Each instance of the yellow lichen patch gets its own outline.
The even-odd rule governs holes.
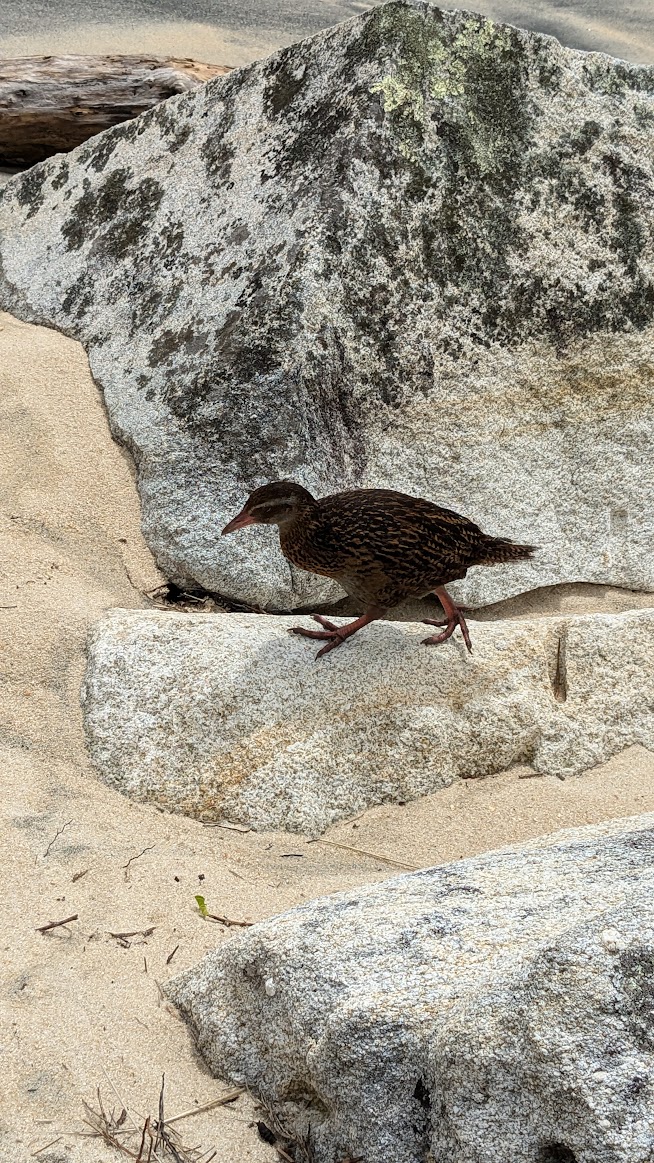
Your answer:
[[[475,106],[475,77],[479,66],[494,58],[509,55],[512,49],[510,30],[493,22],[473,17],[464,22],[449,44],[444,43],[440,34],[440,25],[422,20],[404,38],[405,55],[400,59],[396,72],[387,76],[371,87],[371,92],[381,94],[384,112],[390,115],[402,109],[420,127],[425,121],[425,101],[429,99],[446,104],[449,115],[467,125],[475,159],[482,172],[493,170],[496,162],[493,138],[497,127],[488,125],[488,118]],[[418,160],[415,136],[404,123],[400,128],[399,151],[410,160]]]
[[[421,93],[410,89],[396,76],[389,75],[370,88],[372,93],[381,92],[384,111],[390,113],[404,105],[410,104],[416,117],[422,118],[424,110],[424,99]]]

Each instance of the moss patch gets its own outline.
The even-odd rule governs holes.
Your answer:
[[[44,203],[45,198],[43,188],[44,181],[49,174],[43,163],[27,170],[21,180],[15,195],[17,200],[26,210],[26,219],[32,218]]]
[[[230,141],[226,140],[232,128],[234,117],[233,109],[228,108],[223,110],[214,132],[208,135],[201,148],[200,152],[204,162],[208,179],[214,185],[221,185],[230,179],[232,162],[235,156],[236,150],[235,144]]]
[[[574,335],[627,326],[645,326],[651,319],[652,281],[639,265],[644,243],[643,209],[652,196],[644,171],[626,163],[616,149],[598,165],[598,143],[608,135],[597,121],[589,119],[566,133],[546,152],[536,153],[539,108],[546,105],[560,84],[561,66],[554,50],[545,40],[465,13],[444,14],[411,6],[391,5],[377,10],[374,22],[375,43],[380,56],[389,60],[390,67],[372,88],[383,108],[389,141],[378,153],[387,160],[394,150],[404,164],[394,166],[406,196],[419,204],[419,243],[426,284],[438,286],[452,306],[467,299],[478,305],[472,337],[477,342],[519,342],[534,334],[549,334],[558,346]],[[575,288],[529,270],[530,235],[525,227],[524,209],[569,207],[583,230],[595,228],[605,236],[607,221],[613,221],[611,248],[620,258],[633,287],[625,294],[608,281],[590,294],[583,278]],[[602,60],[589,66],[588,87],[612,93],[648,89],[649,71]],[[608,192],[601,172],[611,166],[613,190]],[[451,354],[456,348],[450,335],[443,340]],[[595,155],[586,167],[582,162],[595,148]],[[545,93],[534,100],[539,86]]]
[[[268,70],[269,79],[265,87],[263,98],[265,107],[270,118],[278,118],[295,99],[307,83],[307,74],[306,65],[297,61],[296,54],[293,49],[287,49],[274,58]]]
[[[94,187],[86,178],[84,192],[71,209],[70,216],[60,229],[70,250],[78,250],[87,241],[95,241],[96,253],[113,258],[124,257],[125,252],[142,239],[163,197],[163,187],[152,178],[145,178],[135,186],[130,184],[133,175],[129,169],[122,168],[113,171],[103,183]]]
[[[68,161],[64,160],[60,163],[57,173],[52,177],[51,184],[53,190],[58,190],[68,181],[69,175],[69,165]]]

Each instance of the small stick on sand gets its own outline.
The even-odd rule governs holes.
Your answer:
[[[389,857],[357,848],[352,846],[332,841],[318,839],[307,842],[312,843],[317,843],[334,847],[377,860],[404,869],[411,871],[418,871],[420,866],[411,865]]]
[[[208,1103],[198,1107],[190,1109],[175,1116],[167,1119],[167,1126],[179,1121],[197,1114],[206,1112],[219,1106],[229,1104],[235,1101],[245,1092],[243,1088],[239,1088],[230,1091],[226,1094]]]
[[[154,931],[156,926],[153,926],[145,930],[141,930],[119,933],[110,932],[109,935],[120,940],[125,940],[135,936],[149,937]]]
[[[195,899],[198,906],[199,912],[202,918],[213,920],[227,926],[250,927],[255,922],[244,921],[240,921],[228,918],[224,916],[210,913],[207,909],[204,897],[200,895],[196,895]]]
[[[164,1140],[165,1127],[164,1108],[164,1100],[165,1074],[162,1074],[162,1080],[159,1098],[158,1113],[158,1118],[156,1127],[157,1133],[157,1139],[155,1143],[155,1150],[159,1145],[160,1138]]]
[[[115,933],[111,932],[108,934],[117,940],[123,948],[130,948],[130,938],[135,937],[141,937],[144,939],[148,937],[154,932],[155,926],[149,927],[149,929],[124,933]]]
[[[51,1141],[43,1147],[33,1152],[31,1157],[37,1157],[45,1152],[48,1148],[54,1145],[60,1141],[62,1136],[59,1137]]]
[[[49,843],[47,848],[43,854],[43,858],[47,857],[56,841],[59,837],[65,830],[68,827],[73,823],[72,819],[66,822],[62,827],[57,830],[53,838]]]
[[[247,833],[251,831],[251,827],[243,825],[220,822],[204,822],[202,827],[212,828],[214,827],[226,830],[230,830],[242,833]]]
[[[223,916],[207,913],[206,918],[214,921],[228,927],[251,927],[255,922],[234,920]]]
[[[137,1133],[140,1133],[140,1128],[135,1121],[125,1104],[113,1081],[104,1067],[100,1062],[100,1067],[106,1079],[120,1103],[123,1110],[127,1110],[127,1117]],[[163,1163],[160,1159],[156,1152],[156,1147],[154,1147],[154,1155],[156,1159]],[[100,1093],[98,1087],[98,1098]],[[152,1141],[151,1131],[150,1136]]]
[[[149,1131],[149,1124],[150,1120],[149,1115],[145,1121],[143,1128],[141,1140],[138,1155],[136,1158],[136,1163],[142,1163],[145,1140],[146,1135]]]
[[[78,919],[78,914],[74,914],[68,918],[54,922],[50,922],[40,927],[36,927],[38,932],[45,933],[55,928],[69,924],[69,923]]]
[[[154,849],[157,845],[150,845],[137,854],[129,858],[126,864],[122,866],[125,872],[125,879],[129,881],[129,867],[131,863],[137,860],[150,850]]]
[[[235,920],[219,915],[212,914],[208,912],[204,915],[206,919],[212,920],[228,927],[250,927],[255,923],[253,922]]]

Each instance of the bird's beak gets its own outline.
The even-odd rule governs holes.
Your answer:
[[[237,530],[252,524],[256,523],[256,519],[244,509],[222,529],[221,537]]]

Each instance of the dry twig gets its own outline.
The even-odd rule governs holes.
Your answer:
[[[78,919],[78,913],[62,920],[54,922],[50,922],[42,926],[36,928],[38,932],[45,933],[52,929],[69,924],[69,923]]]
[[[137,860],[150,850],[154,849],[157,845],[149,845],[140,852],[129,858],[126,864],[122,866],[125,872],[125,879],[129,881],[129,867],[133,862]]]
[[[124,1135],[132,1133],[124,1127],[127,1117],[126,1107],[122,1107],[120,1113],[117,1117],[113,1110],[106,1113],[103,1103],[99,1086],[96,1091],[98,1106],[97,1111],[83,1100],[83,1105],[87,1116],[83,1121],[91,1128],[92,1136],[100,1137],[107,1145],[112,1146],[132,1158],[137,1158],[136,1154],[127,1148],[121,1140]]]
[[[66,822],[61,828],[57,830],[53,838],[48,845],[47,849],[43,854],[43,858],[46,858],[50,852],[54,844],[59,837],[65,830],[68,827],[73,823],[72,819]]]
[[[307,842],[310,843],[317,843],[341,849],[395,866],[404,869],[411,871],[418,871],[420,866],[412,865],[381,854],[371,852],[341,843],[319,839]]]
[[[227,927],[250,927],[255,923],[249,921],[232,919],[219,915],[212,914],[208,912],[205,915],[206,919],[212,920]]]
[[[145,1146],[146,1134],[149,1134],[149,1126],[150,1120],[148,1116],[145,1120],[141,1137],[141,1140],[137,1157],[137,1163],[141,1163]]]
[[[217,828],[234,831],[242,833],[247,833],[251,831],[251,827],[243,825],[220,822],[205,822],[202,826],[209,828]]]
[[[57,1143],[61,1141],[62,1136],[58,1136],[57,1138],[51,1141],[47,1144],[32,1153],[31,1157],[39,1158],[37,1157],[43,1153],[49,1148],[53,1146]]]
[[[230,1091],[226,1094],[210,1102],[199,1107],[194,1107],[171,1118],[167,1119],[167,1126],[199,1113],[203,1113],[219,1106],[230,1104],[238,1099],[244,1092],[243,1088],[238,1088]]]
[[[199,912],[202,918],[212,920],[229,927],[233,926],[238,927],[250,927],[255,923],[248,921],[240,921],[220,915],[210,913],[207,909],[204,896],[196,895],[195,899],[197,903]]]
[[[121,945],[125,948],[130,948],[130,938],[137,937],[137,936],[145,939],[151,935],[155,929],[155,925],[145,930],[129,931],[131,932],[119,933],[109,932],[110,936],[118,940]]]
[[[165,1076],[163,1076],[159,1096],[157,1117],[147,1116],[141,1125],[137,1124],[129,1113],[116,1092],[122,1107],[118,1114],[105,1108],[99,1087],[97,1091],[97,1109],[84,1101],[83,1105],[86,1113],[84,1121],[90,1128],[90,1132],[81,1132],[100,1139],[137,1163],[208,1163],[215,1158],[215,1150],[212,1154],[198,1147],[185,1147],[179,1134],[171,1127],[171,1123],[234,1099],[242,1092],[230,1093],[204,1107],[194,1109],[169,1120],[165,1118],[164,1103]]]

